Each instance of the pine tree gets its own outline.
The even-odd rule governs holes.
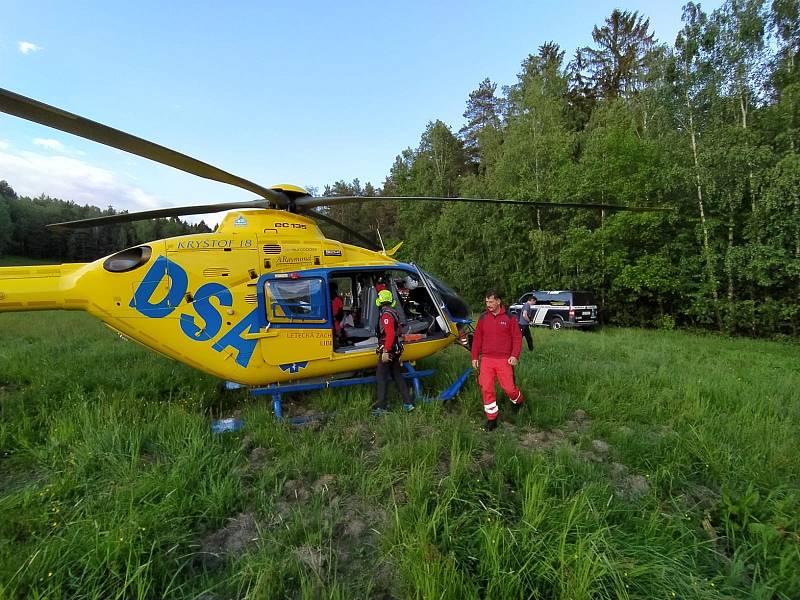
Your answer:
[[[648,54],[654,44],[654,34],[649,31],[649,20],[635,12],[621,11],[615,8],[602,27],[594,27],[592,36],[597,48],[587,47],[581,49],[586,58],[586,63],[596,95],[603,98],[629,97],[641,88],[646,72]]]
[[[488,129],[499,130],[501,125],[502,101],[495,94],[497,86],[487,77],[480,83],[478,88],[470,93],[466,109],[463,115],[467,122],[459,131],[459,137],[463,142],[465,152],[473,164],[477,165],[480,161],[481,150],[480,135]]]

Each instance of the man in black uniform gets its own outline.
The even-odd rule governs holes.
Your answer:
[[[377,399],[373,407],[373,414],[379,415],[387,412],[386,395],[389,378],[393,378],[403,402],[403,406],[406,411],[410,411],[416,408],[411,398],[405,381],[402,376],[400,364],[400,358],[403,348],[400,338],[400,320],[398,314],[393,308],[396,303],[391,291],[383,288],[378,294],[376,305],[380,307],[378,330],[378,337],[379,341],[377,366],[376,371]]]
[[[538,299],[534,296],[531,296],[522,306],[518,318],[519,327],[522,335],[526,340],[529,351],[533,351],[534,345],[530,328],[531,327],[537,311],[536,303]]]

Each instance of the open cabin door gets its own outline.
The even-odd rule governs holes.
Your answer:
[[[437,314],[435,316],[436,321],[440,329],[444,332],[452,334],[455,329],[446,308],[446,304],[433,284],[429,280],[426,274],[415,264],[411,263],[419,276],[427,292],[433,300]]]
[[[262,288],[260,292],[263,296],[270,336],[262,338],[261,347],[265,362],[291,372],[300,372],[311,361],[330,357],[333,350],[333,341],[329,294],[326,279],[321,275],[290,276],[286,274],[271,274],[262,278]]]

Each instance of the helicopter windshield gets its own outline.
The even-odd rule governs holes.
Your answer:
[[[420,269],[420,271],[428,281],[435,294],[439,295],[451,318],[459,320],[470,320],[470,311],[468,306],[464,300],[460,298],[456,292],[446,284],[434,276]]]

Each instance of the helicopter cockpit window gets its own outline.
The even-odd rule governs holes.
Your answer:
[[[294,280],[284,279],[266,281],[265,288],[267,302],[268,320],[273,323],[290,323],[294,322],[313,323],[323,323],[327,321],[327,294],[323,279],[319,278],[304,278]]]

